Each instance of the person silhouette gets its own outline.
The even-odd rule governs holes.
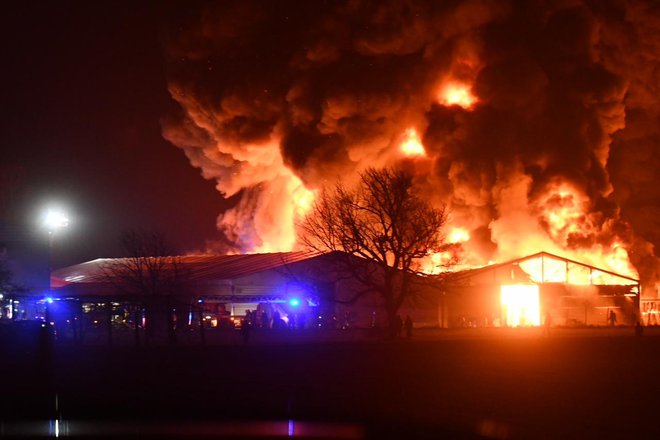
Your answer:
[[[610,310],[608,316],[608,321],[610,326],[615,326],[617,322],[617,317],[615,312],[613,311],[615,310]]]
[[[241,333],[243,337],[243,341],[246,345],[249,341],[252,324],[250,320],[250,316],[246,314],[246,317],[242,320],[241,325]]]
[[[550,334],[550,329],[552,325],[552,316],[549,311],[548,313],[547,310],[544,316],[544,320],[543,325],[544,335],[549,336]]]
[[[404,322],[404,326],[406,338],[409,339],[412,337],[413,323],[412,318],[408,315],[407,315]]]

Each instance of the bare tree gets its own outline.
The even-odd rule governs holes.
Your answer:
[[[186,276],[186,272],[182,266],[180,257],[175,256],[173,251],[168,244],[164,234],[156,231],[134,230],[128,230],[121,233],[120,240],[125,252],[125,257],[111,260],[104,265],[102,269],[106,279],[118,289],[143,308],[147,322],[146,334],[147,342],[153,329],[151,322],[161,315],[158,311],[166,313],[167,336],[170,343],[174,343],[176,338],[174,317],[172,311],[176,294],[182,289]],[[139,319],[142,311],[136,309],[134,313],[136,342],[139,342]]]
[[[391,168],[379,169],[370,168],[361,174],[357,187],[349,189],[339,182],[333,191],[324,191],[316,201],[312,211],[301,225],[301,239],[308,248],[319,252],[338,251],[334,255],[339,277],[349,277],[359,282],[361,286],[348,301],[354,301],[368,293],[377,293],[382,297],[390,327],[394,325],[394,320],[402,303],[416,291],[415,287],[420,279],[419,260],[433,253],[443,251],[446,247],[442,230],[447,218],[445,207],[435,208],[416,194],[412,175],[404,170]]]
[[[6,261],[0,259],[0,293],[9,297],[16,294],[22,293],[26,291],[26,289],[13,281],[13,274]]]

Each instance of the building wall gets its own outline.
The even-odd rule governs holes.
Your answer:
[[[631,286],[581,286],[559,283],[545,283],[539,285],[540,314],[542,324],[548,317],[553,326],[604,326],[612,324],[608,319],[610,312],[615,312],[617,325],[634,325],[639,318],[639,308],[638,297],[631,293]],[[498,327],[506,324],[500,299],[500,284],[482,284],[480,285],[453,286],[446,289],[439,302],[441,327]]]
[[[321,315],[326,324],[346,328],[359,328],[382,327],[388,324],[382,297],[378,294],[372,292],[362,295],[354,301],[350,301],[363,286],[353,280],[345,280],[334,281],[327,271],[320,274],[317,269],[318,262],[302,262],[292,264],[288,269],[274,269],[228,280],[224,280],[199,286],[199,292],[203,292],[205,300],[211,300],[213,295],[232,296],[232,303],[266,303],[274,298],[283,298],[287,300],[292,298],[311,299],[314,305],[315,321]],[[408,314],[417,327],[439,326],[438,307],[438,289],[426,288],[419,291],[415,296],[404,303],[399,311],[403,319]],[[298,312],[313,312],[309,307],[301,307]],[[291,308],[284,304],[280,310],[286,312]]]
[[[445,291],[439,303],[441,327],[453,328],[462,327],[480,327],[501,326],[501,308],[499,298],[499,285],[483,284],[485,285],[470,286],[448,287]]]
[[[565,284],[555,284],[547,283],[541,285],[541,292],[542,306],[552,315],[552,321],[555,325],[574,326],[578,325],[599,326],[604,326],[612,324],[608,320],[609,312],[614,312],[616,316],[616,323],[620,325],[634,325],[639,318],[639,305],[635,296],[630,296],[630,286],[581,286]]]

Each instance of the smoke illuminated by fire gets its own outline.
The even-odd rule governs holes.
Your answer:
[[[429,257],[423,270],[436,271],[460,258],[462,269],[546,251],[632,277],[641,276],[646,285],[658,284],[660,235],[655,221],[660,213],[660,186],[657,182],[660,106],[657,74],[660,63],[660,14],[650,1],[599,5],[579,1],[551,3],[469,1],[461,2],[254,2],[248,0],[202,3],[199,9],[169,16],[165,41],[169,91],[181,109],[163,122],[164,137],[182,149],[206,179],[213,179],[231,207],[217,217],[226,253],[283,250],[296,248],[296,221],[306,214],[317,190],[332,186],[340,177],[350,184],[365,167],[395,165],[401,162],[414,169],[419,192],[435,204],[446,204],[451,214],[445,233],[451,249]]]
[[[571,234],[578,233],[592,226],[583,221],[587,213],[589,200],[586,196],[580,193],[566,184],[561,184],[556,186],[551,186],[538,202],[541,212],[541,217],[546,221],[548,232],[553,240],[557,242],[566,242]]]

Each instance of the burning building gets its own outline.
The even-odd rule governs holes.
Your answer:
[[[232,328],[253,312],[255,325],[271,328],[280,325],[297,328],[340,327],[372,328],[387,325],[383,301],[377,293],[355,296],[362,287],[351,278],[334,276],[337,253],[319,255],[301,252],[243,255],[166,257],[160,270],[165,281],[158,292],[148,293],[135,288],[135,283],[123,273],[110,268],[126,264],[127,259],[100,259],[54,271],[52,281],[56,289],[50,301],[51,319],[57,320],[54,311],[65,310],[68,314],[60,319],[61,334],[75,319],[75,314],[90,327],[96,319],[145,329],[147,317],[154,321],[156,315],[147,313],[147,309],[159,303],[165,304],[174,315],[179,328],[220,327]],[[503,263],[428,277],[414,296],[404,302],[399,312],[412,317],[418,327],[521,327],[538,326],[544,323],[556,326],[634,325],[640,318],[640,286],[638,280],[603,269],[547,253],[542,252]],[[77,313],[64,306],[67,301],[77,303],[81,308]],[[356,264],[369,264],[364,260],[352,257]],[[170,277],[174,271],[180,274],[178,280]]]
[[[439,299],[441,327],[460,327],[505,326],[509,327],[549,325],[569,326],[635,325],[640,319],[640,285],[638,280],[606,270],[544,252],[540,252],[526,257],[484,267],[452,273],[443,278],[443,291]]]
[[[556,324],[599,324],[603,313],[616,312],[620,323],[628,323],[644,298],[643,311],[657,302],[660,187],[657,182],[659,135],[660,10],[655,2],[529,2],[474,0],[450,2],[353,0],[332,2],[262,1],[198,2],[182,11],[174,4],[164,11],[162,32],[169,93],[178,106],[163,118],[162,135],[183,151],[204,178],[214,181],[227,206],[216,218],[221,238],[209,243],[206,252],[226,254],[235,259],[247,253],[300,252],[299,223],[310,211],[319,191],[333,187],[339,179],[348,187],[367,167],[404,167],[414,175],[415,191],[434,206],[447,208],[446,240],[452,248],[429,256],[420,269],[434,275],[449,262],[458,261],[444,297],[442,325],[453,325],[457,319],[492,325],[538,324],[547,313]]]

